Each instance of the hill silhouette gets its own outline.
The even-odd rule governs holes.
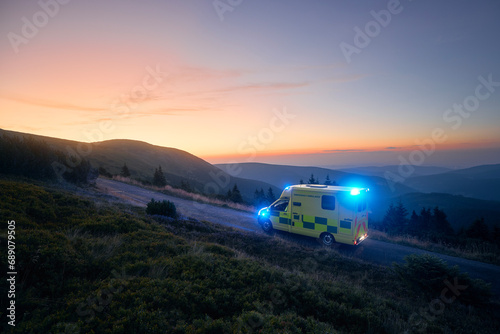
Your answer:
[[[77,155],[75,162],[79,158],[88,160],[94,168],[103,168],[112,174],[118,174],[125,163],[130,171],[131,177],[140,180],[151,181],[156,168],[161,166],[168,184],[173,186],[188,185],[192,190],[207,194],[225,194],[236,184],[244,200],[248,202],[252,201],[256,189],[267,189],[272,188],[274,193],[279,194],[282,190],[270,184],[260,181],[245,179],[240,177],[232,176],[207,162],[185,151],[173,148],[157,146],[142,141],[128,140],[113,140],[91,143],[87,143],[5,130],[0,130],[0,134],[4,134],[26,139],[30,138],[42,141],[52,148],[64,152],[68,152],[73,155]]]
[[[487,200],[491,200],[500,201],[500,194],[498,190],[500,187],[500,164],[495,164],[491,165],[484,165],[432,175],[415,177],[407,180],[405,184],[421,192],[427,192],[446,193]]]

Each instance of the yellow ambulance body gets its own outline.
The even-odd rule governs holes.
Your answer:
[[[352,245],[357,245],[368,236],[368,214],[366,200],[368,189],[349,187],[308,184],[289,186],[283,191],[279,199],[267,207],[260,210],[258,216],[258,220],[264,231],[271,232],[273,229],[318,238],[322,244],[329,246],[335,242]]]

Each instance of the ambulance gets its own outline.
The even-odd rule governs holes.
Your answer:
[[[331,246],[334,242],[351,245],[359,245],[368,235],[368,219],[367,198],[368,188],[361,188],[311,184],[302,184],[286,187],[278,200],[258,212],[258,221],[264,231],[268,233],[277,230],[318,238],[323,245]]]

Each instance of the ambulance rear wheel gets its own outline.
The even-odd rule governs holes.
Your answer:
[[[268,220],[264,221],[261,225],[263,230],[267,233],[272,233],[273,229],[273,227],[271,221]]]
[[[321,244],[325,246],[331,246],[335,243],[335,239],[334,238],[330,233],[326,232],[321,234],[319,239]]]

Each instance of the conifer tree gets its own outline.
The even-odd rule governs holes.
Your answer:
[[[435,235],[440,236],[449,236],[454,234],[454,232],[450,224],[444,211],[443,211],[437,207],[434,207],[431,222],[431,230]]]
[[[276,202],[276,198],[273,191],[271,187],[269,187],[267,195],[267,200],[269,203],[270,204],[274,202],[275,200]]]
[[[131,175],[131,174],[126,164],[125,162],[121,170],[120,175],[120,176],[125,177],[130,177]]]
[[[485,240],[489,240],[490,238],[490,234],[489,229],[485,222],[484,223],[484,218],[479,218],[481,219],[477,219],[467,228],[466,233],[467,238],[472,238]]]
[[[263,189],[261,187],[260,191],[256,189],[254,195],[254,204],[255,206],[260,208],[261,207],[269,205],[271,203],[268,203],[266,196]]]
[[[155,172],[153,178],[153,185],[160,187],[162,187],[166,186],[167,183],[161,167],[161,164],[158,169],[155,169]]]
[[[228,192],[228,197],[232,202],[237,203],[242,203],[243,201],[243,199],[239,190],[236,184],[235,184],[232,190]]]
[[[412,235],[416,236],[420,235],[419,226],[420,217],[418,215],[415,211],[416,210],[413,210],[410,218],[408,224],[408,233]]]
[[[406,209],[403,205],[401,201],[395,206],[392,202],[384,217],[383,221],[387,233],[394,235],[404,233],[407,229],[408,221],[406,217],[408,215],[408,211]]]

